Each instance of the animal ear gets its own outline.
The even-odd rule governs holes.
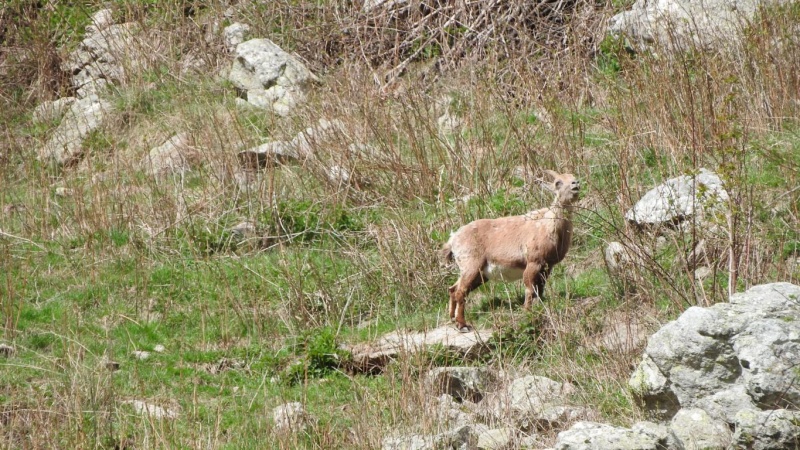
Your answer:
[[[557,190],[561,188],[563,184],[562,180],[559,179],[555,181],[554,185]]]
[[[559,175],[558,173],[552,170],[547,169],[543,171],[554,179],[558,179]]]

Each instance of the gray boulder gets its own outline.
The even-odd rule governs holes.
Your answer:
[[[252,39],[237,45],[235,52],[236,57],[229,73],[228,78],[237,88],[245,92],[249,103],[259,108],[271,110],[282,116],[288,115],[294,108],[298,104],[304,100],[307,92],[313,82],[317,82],[318,78],[309,71],[298,59],[287,53],[271,41],[267,39]]]
[[[444,348],[462,355],[468,359],[475,358],[490,350],[486,342],[494,336],[494,331],[490,329],[477,329],[469,333],[462,333],[450,324],[426,331],[408,331],[400,330],[384,335],[375,342],[358,344],[351,346],[343,345],[343,348],[352,354],[352,367],[353,371],[376,373],[381,372],[389,362],[403,354],[414,354],[426,351],[432,348]]]
[[[477,448],[477,435],[471,426],[465,425],[441,434],[425,436],[416,434],[412,435],[384,438],[382,444],[382,450],[471,450]]]
[[[72,83],[77,92],[79,98],[98,92],[98,89],[108,83],[115,83],[125,80],[126,70],[137,70],[144,66],[145,54],[136,37],[139,31],[138,25],[134,23],[125,23],[104,26],[103,28],[93,30],[88,27],[86,38],[81,42],[76,50],[72,52],[62,65],[62,69],[73,74]]]
[[[231,52],[235,51],[236,47],[240,44],[245,41],[250,30],[250,26],[246,24],[236,22],[224,28],[223,32],[223,36],[226,48]]]
[[[726,423],[712,418],[708,413],[701,409],[681,409],[673,418],[671,422],[670,427],[674,435],[680,443],[681,448],[685,450],[724,450],[728,448],[731,442],[731,434]]]
[[[744,29],[754,17],[760,7],[779,4],[781,0],[665,0],[659,1],[637,0],[630,10],[616,15],[610,20],[609,29],[611,33],[624,35],[632,39],[640,47],[656,42],[668,48],[685,50],[694,46],[720,48],[738,40]]]
[[[707,308],[693,307],[684,312],[678,319],[667,324],[650,338],[643,359],[629,381],[630,386],[643,402],[647,410],[668,420],[680,408],[704,407],[713,418],[732,423],[739,409],[754,406],[764,409],[782,408],[800,404],[800,387],[796,382],[796,369],[800,364],[800,286],[787,283],[774,283],[754,287],[743,293],[733,295],[728,303],[720,303]]]
[[[716,174],[706,169],[701,169],[697,175],[685,175],[670,179],[659,186],[647,192],[625,215],[626,220],[639,226],[675,225],[696,214],[701,221],[710,213],[723,210],[729,198],[721,180]]]
[[[568,383],[562,383],[542,376],[530,375],[513,380],[508,386],[502,398],[490,398],[486,406],[494,417],[526,431],[554,428],[579,419],[584,419],[589,415],[589,411],[584,407],[570,405],[569,396],[575,389]]]
[[[63,165],[75,162],[80,158],[83,150],[82,146],[85,139],[91,132],[99,128],[104,121],[108,113],[112,111],[112,104],[96,95],[91,95],[73,102],[64,116],[61,122],[44,146],[36,150],[38,159],[43,162],[48,162]]]
[[[37,106],[32,113],[32,119],[34,123],[43,123],[56,121],[62,118],[76,100],[76,97],[65,97],[54,101],[46,101]]]
[[[747,409],[737,412],[735,419],[736,428],[733,438],[736,447],[757,450],[774,450],[800,448],[800,412],[782,409],[762,411],[751,409]]]
[[[286,432],[297,433],[303,431],[311,424],[312,420],[302,404],[298,402],[290,402],[273,408],[273,419],[276,430],[282,433],[288,433]]]
[[[145,162],[145,166],[148,173],[152,175],[167,174],[182,174],[190,170],[189,161],[189,153],[192,147],[191,142],[191,135],[185,132],[174,135],[160,146],[151,149]]]
[[[465,401],[478,402],[483,399],[486,392],[491,389],[498,380],[497,376],[493,370],[485,367],[439,367],[431,370],[427,376],[427,382],[433,391],[435,395],[447,394],[460,401]]]
[[[656,438],[640,430],[635,430],[590,422],[578,422],[569,429],[559,433],[554,448],[558,450],[657,450],[661,448]]]

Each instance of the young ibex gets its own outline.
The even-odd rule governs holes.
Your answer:
[[[460,276],[456,283],[449,288],[449,312],[451,320],[455,320],[459,331],[468,332],[470,328],[465,321],[464,309],[466,296],[485,281],[491,279],[499,279],[507,281],[523,280],[525,287],[525,308],[529,310],[535,294],[539,299],[543,296],[546,279],[555,264],[563,260],[570,247],[573,227],[570,221],[573,205],[579,196],[580,182],[571,174],[559,174],[547,169],[546,173],[554,178],[552,185],[545,185],[554,191],[555,198],[550,208],[539,209],[520,216],[513,216],[494,219],[479,219],[464,226],[454,233],[442,249],[442,257],[449,261],[455,261],[460,270]]]

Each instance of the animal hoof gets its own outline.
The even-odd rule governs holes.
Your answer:
[[[467,333],[472,331],[472,327],[468,325],[462,325],[464,326],[457,325],[458,329],[459,332],[463,333]]]

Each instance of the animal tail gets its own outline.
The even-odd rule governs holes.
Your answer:
[[[440,259],[441,263],[445,265],[454,261],[454,256],[452,250],[450,242],[444,244],[439,252]]]

